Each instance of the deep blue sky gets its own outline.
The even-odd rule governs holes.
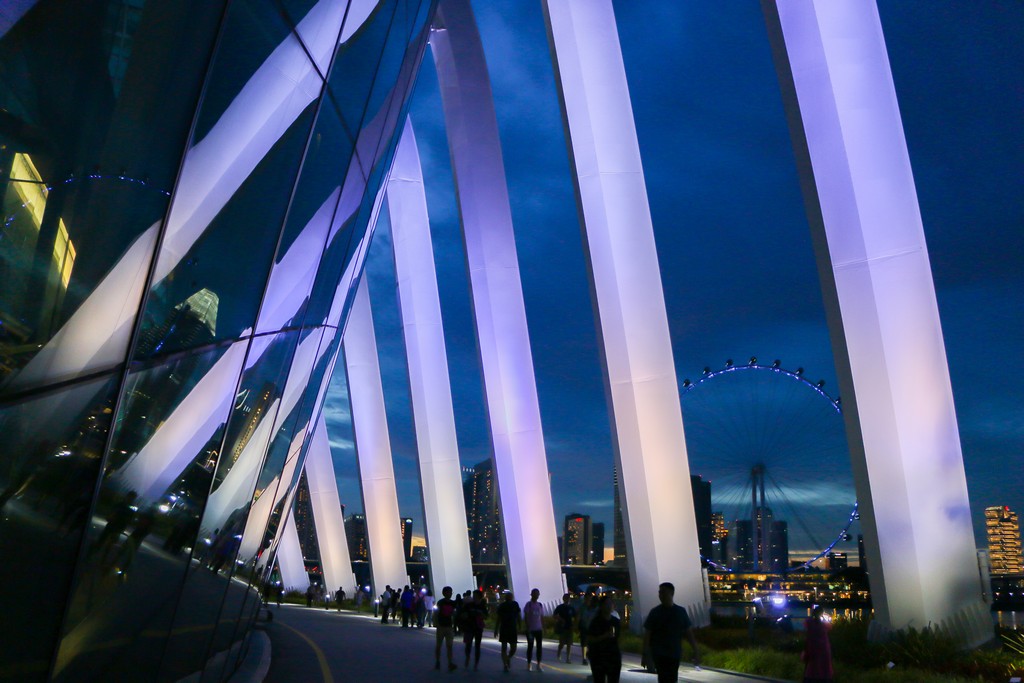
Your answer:
[[[835,393],[835,373],[814,261],[786,123],[759,5],[755,3],[667,2],[616,2],[616,13],[648,187],[679,381],[730,359],[781,359],[785,368],[801,367]],[[1020,187],[1024,157],[1024,6],[1018,2],[947,1],[940,3],[882,0],[879,4],[927,236],[951,372],[978,543],[984,545],[982,511],[987,505],[1006,504],[1024,513],[1024,389],[1016,368],[1024,354],[1024,194]],[[473,3],[483,36],[497,107],[536,369],[556,518],[577,510],[606,523],[611,541],[612,447],[576,207],[540,1],[490,0]],[[462,462],[470,466],[490,455],[464,257],[436,79],[428,54],[411,104],[426,178]],[[423,533],[415,450],[386,214],[375,237],[368,264],[402,514],[413,517]],[[327,410],[342,498],[349,511],[362,509],[342,374],[338,372]],[[774,475],[785,488],[800,489],[799,475],[780,466]],[[822,468],[848,480],[849,464],[833,457]]]

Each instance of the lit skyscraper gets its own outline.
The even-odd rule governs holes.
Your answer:
[[[713,548],[711,560],[717,563],[727,565],[729,561],[728,548],[729,530],[725,520],[724,512],[714,512],[712,515],[712,542]]]
[[[359,514],[353,514],[346,518],[345,523],[345,530],[347,541],[349,545],[350,556],[353,561],[367,561],[369,558],[369,550],[366,520],[365,515]]]
[[[590,516],[577,513],[571,513],[565,517],[564,522],[562,557],[563,564],[591,564],[592,544],[592,531]]]
[[[828,563],[828,568],[833,571],[843,570],[848,568],[848,555],[844,552],[830,552],[827,557]]]
[[[1024,572],[1024,558],[1022,558],[1022,548],[1018,514],[1012,511],[1006,506],[993,506],[985,508],[985,516],[992,575],[1018,574]]]
[[[472,562],[481,563],[500,563],[504,559],[502,532],[497,495],[497,489],[492,460],[488,459],[470,468],[463,468],[466,475],[463,487]]]
[[[300,477],[295,498],[294,518],[304,559],[319,562],[320,557],[309,487],[305,470]]]
[[[593,523],[591,527],[592,531],[592,546],[591,563],[595,564],[604,562],[605,543],[605,523]]]
[[[619,481],[619,476],[617,467],[613,467],[613,554],[613,564],[617,566],[626,566],[626,555],[627,551],[621,504]]]
[[[402,535],[404,551],[406,560],[410,560],[412,557],[412,548],[413,520],[404,516],[401,520],[401,535]]]
[[[702,480],[700,475],[690,475],[699,547],[701,556],[705,558],[710,558],[712,553],[713,529],[711,503],[711,482]]]

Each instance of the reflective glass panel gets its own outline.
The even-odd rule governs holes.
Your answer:
[[[199,526],[199,534],[158,678],[162,681],[174,681],[203,669],[208,659],[224,648],[210,647],[226,595],[245,590],[244,585],[231,580],[236,555],[244,530],[257,478],[269,443],[298,334],[293,332],[254,338],[251,343],[238,389],[234,398],[221,457],[218,461],[210,493]]]
[[[273,1],[231,3],[217,55],[212,65],[194,135],[184,159],[154,275],[154,285],[143,316],[143,330],[138,349],[143,357],[167,353],[212,341],[241,336],[253,328],[290,198],[324,82]]]
[[[154,678],[189,559],[220,451],[247,342],[194,354],[184,354],[154,367],[141,368],[129,374],[118,412],[76,585],[71,595],[63,627],[63,638],[55,666],[55,680],[75,681],[101,674],[111,680]]]
[[[258,331],[270,331],[301,323],[302,308],[306,303],[327,238],[328,233],[341,190],[341,172],[351,154],[351,142],[342,127],[337,113],[329,102],[325,101],[321,109],[309,143],[299,180],[291,203],[261,312]]]
[[[112,368],[123,361],[149,263],[180,162],[224,3],[194,0],[175,3],[39,3],[0,37],[0,241],[0,396]]]
[[[113,375],[0,408],[0,543],[0,585],[6,586],[4,610],[4,647],[0,648],[0,679],[26,681],[43,680],[51,661],[82,537],[87,522],[110,426],[119,375]]]

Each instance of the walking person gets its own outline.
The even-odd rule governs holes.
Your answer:
[[[580,611],[579,622],[579,633],[582,663],[585,667],[588,663],[589,651],[589,627],[593,619],[597,614],[599,610],[598,600],[596,594],[592,592],[587,592],[584,599],[584,603]]]
[[[426,593],[423,597],[423,603],[425,612],[426,624],[429,628],[434,626],[434,614],[435,600],[432,592],[428,589]]]
[[[503,600],[496,610],[495,636],[501,644],[501,653],[504,671],[508,673],[511,669],[511,661],[517,651],[518,637],[521,621],[521,610],[518,602],[514,601],[512,591],[504,591]]]
[[[436,628],[435,637],[435,670],[440,670],[440,657],[442,642],[445,644],[449,671],[454,671],[457,667],[453,661],[454,624],[456,612],[456,603],[451,599],[452,589],[449,585],[442,588],[442,599],[437,601],[437,613],[435,619]]]
[[[523,612],[525,624],[527,641],[527,671],[531,670],[534,649],[536,645],[536,661],[537,671],[541,671],[544,607],[539,601],[540,589],[534,588],[531,592],[531,599],[523,608]]]
[[[388,624],[392,601],[392,590],[390,585],[386,585],[384,593],[380,596],[380,602],[382,613],[381,624]]]
[[[476,590],[469,601],[464,601],[463,610],[464,615],[463,622],[463,639],[465,646],[465,666],[468,670],[471,655],[475,644],[474,670],[478,669],[480,657],[483,632],[488,609],[481,590]]]
[[[805,647],[801,655],[805,665],[803,683],[831,683],[833,679],[833,673],[831,651],[829,636],[830,625],[823,617],[823,606],[815,605],[812,610],[811,616],[806,620],[806,636]]]
[[[622,662],[619,640],[621,621],[614,612],[614,605],[610,595],[603,595],[600,600],[597,613],[589,620],[587,637],[588,647],[587,653],[594,683],[618,683],[620,677]]]
[[[674,682],[678,679],[678,670],[682,655],[682,639],[686,636],[693,649],[693,662],[698,667],[700,663],[699,650],[688,615],[684,607],[674,604],[674,585],[668,582],[659,585],[658,593],[660,604],[651,610],[644,622],[643,652],[644,666],[650,661],[655,666],[659,683]]]
[[[409,585],[406,585],[400,597],[400,601],[402,620],[402,628],[408,628],[412,614],[414,598],[414,594]]]
[[[416,594],[415,606],[416,628],[423,629],[427,615],[427,606],[426,602],[427,594],[427,587],[422,587]]]
[[[573,638],[573,634],[576,618],[576,609],[571,603],[571,595],[567,593],[563,595],[562,604],[557,606],[553,611],[553,615],[555,619],[555,630],[559,638],[559,642],[556,657],[560,662],[563,648],[565,648],[566,659],[566,663],[571,663],[571,649]]]
[[[456,634],[460,634],[462,629],[462,624],[464,615],[463,612],[464,600],[462,594],[457,594],[454,600],[455,607],[454,624],[454,630]]]

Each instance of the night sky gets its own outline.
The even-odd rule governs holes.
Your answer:
[[[753,356],[825,381],[825,390],[836,396],[837,384],[811,243],[774,68],[759,3],[670,2],[630,0],[615,5],[654,223],[678,377],[697,379],[705,365],[720,369],[729,358],[741,363]],[[1024,5],[1016,1],[880,1],[879,5],[926,231],[952,379],[978,545],[985,546],[983,508],[1001,503],[1024,514],[1024,387],[1017,367],[1024,356],[1024,194],[1020,187],[1024,157]],[[497,107],[537,378],[557,526],[565,514],[578,511],[606,524],[608,545],[612,537],[612,445],[580,229],[540,0],[474,2],[485,45]],[[462,464],[468,467],[489,457],[490,448],[462,243],[436,76],[428,53],[413,97],[412,112],[424,165]],[[402,516],[413,516],[417,535],[423,531],[415,446],[386,210],[370,251],[368,266]],[[794,454],[792,466],[769,464],[775,480],[807,518],[817,515],[814,505],[853,500],[849,463],[840,449]],[[362,510],[341,361],[326,410],[345,512]],[[738,460],[699,472],[712,479],[717,496],[744,477],[751,463]],[[719,416],[724,424],[747,426],[769,407],[756,405]],[[842,419],[825,411],[816,420],[792,426],[812,434],[833,431]],[[707,383],[700,398],[730,406],[726,383]],[[806,495],[811,476],[835,483],[828,495]],[[830,510],[827,527],[843,524],[844,513]],[[684,423],[691,397],[683,396]],[[794,550],[804,542],[791,531]]]

